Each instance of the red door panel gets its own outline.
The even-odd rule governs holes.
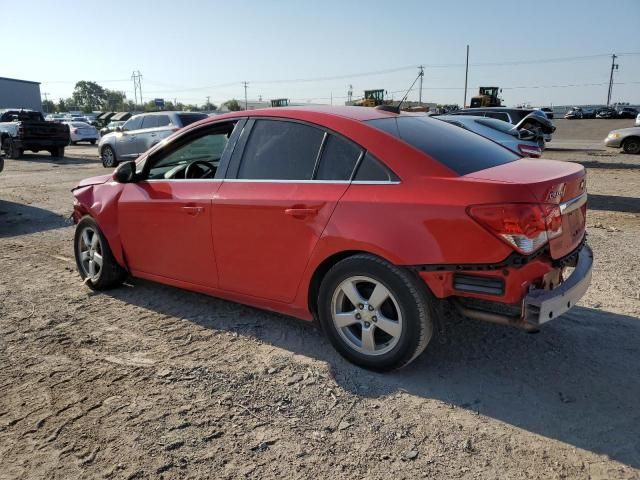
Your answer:
[[[310,256],[338,201],[348,187],[347,183],[225,181],[213,200],[213,230],[221,289],[287,303],[293,302],[300,281]]]
[[[123,247],[129,266],[133,273],[142,272],[191,283],[215,288],[218,283],[218,278],[211,231],[211,201],[221,182],[216,180],[204,181],[152,181],[127,184],[124,188],[118,204],[119,222]]]

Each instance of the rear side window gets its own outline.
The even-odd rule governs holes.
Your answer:
[[[382,182],[399,181],[399,178],[371,154],[367,152],[364,157],[355,175],[354,181],[378,181]]]
[[[171,122],[169,116],[165,115],[156,115],[157,127],[162,127],[170,125]]]
[[[507,149],[481,136],[450,124],[426,117],[403,116],[393,118],[377,119],[366,122],[371,125],[402,140],[438,161],[460,175],[464,175],[518,160],[519,156]]]
[[[324,147],[321,160],[317,171],[315,179],[320,180],[350,180],[359,157],[361,153],[360,147],[348,140],[334,135],[329,134]]]
[[[251,130],[249,139],[245,148],[237,178],[242,179],[293,180],[311,180],[315,164],[324,134],[322,130],[303,124],[285,121],[267,120],[257,120]]]
[[[154,115],[148,115],[143,118],[141,129],[157,128],[157,119],[158,117]]]
[[[209,117],[205,114],[197,113],[179,113],[177,115],[182,127],[186,126]]]

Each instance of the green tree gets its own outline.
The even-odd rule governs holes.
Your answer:
[[[75,103],[87,113],[102,108],[106,100],[106,92],[104,88],[95,82],[89,81],[80,81],[76,83],[72,96]]]
[[[125,105],[126,95],[123,91],[117,91],[113,90],[105,89],[105,99],[103,107],[105,111],[121,111]]]
[[[67,107],[66,103],[64,99],[60,98],[57,104],[57,112],[65,112],[67,111]]]
[[[243,109],[237,100],[233,99],[232,99],[230,100],[229,100],[223,104],[230,111],[238,111],[243,110]]]
[[[217,106],[216,105],[209,102],[208,102],[204,104],[202,108],[205,111],[210,111],[217,110]]]
[[[49,100],[46,100],[42,101],[42,107],[44,112],[47,113],[54,113],[56,110],[56,105],[53,101]]]

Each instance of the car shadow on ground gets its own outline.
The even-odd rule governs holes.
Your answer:
[[[575,160],[574,162],[582,165],[586,168],[593,169],[609,169],[613,170],[620,169],[618,170],[640,169],[640,162],[638,163],[611,162],[592,160]]]
[[[54,157],[48,154],[23,154],[17,161],[26,161],[34,163],[44,163],[58,165],[75,165],[94,164],[99,163],[99,159],[95,158],[77,157],[71,157],[67,156],[63,157]]]
[[[540,334],[528,334],[519,330],[463,319],[452,321],[445,328],[444,335],[434,338],[423,355],[405,369],[387,374],[376,374],[351,365],[339,356],[317,328],[308,323],[209,297],[140,280],[133,280],[134,286],[110,291],[108,295],[159,313],[187,320],[204,327],[246,335],[297,354],[327,362],[341,387],[363,397],[376,397],[400,391],[425,399],[434,399],[490,417],[522,429],[609,457],[635,468],[640,467],[640,377],[638,373],[639,357],[640,321],[636,318],[595,309],[579,307],[545,326]]]
[[[22,204],[0,199],[0,238],[5,238],[45,231],[54,229],[63,228],[69,225],[67,218],[48,210],[24,204]]]
[[[638,214],[640,212],[640,198],[636,197],[628,197],[609,195],[588,194],[588,208],[591,210],[598,210],[613,211]]]

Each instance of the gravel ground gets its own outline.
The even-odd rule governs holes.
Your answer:
[[[71,147],[64,161],[29,154],[21,161],[7,161],[0,183],[0,478],[345,478],[485,478],[508,479],[543,478],[640,479],[639,347],[640,343],[640,158],[602,150],[549,150],[546,157],[580,162],[587,166],[590,197],[589,236],[596,262],[592,287],[579,306],[535,335],[494,325],[462,320],[453,321],[418,360],[402,371],[384,375],[370,373],[344,362],[312,325],[240,305],[139,280],[107,293],[93,293],[81,283],[72,258],[71,188],[79,179],[105,172],[95,158],[95,148]],[[612,122],[591,120],[591,138],[571,137],[578,124],[560,122],[555,142],[569,144],[573,140],[597,143]]]

